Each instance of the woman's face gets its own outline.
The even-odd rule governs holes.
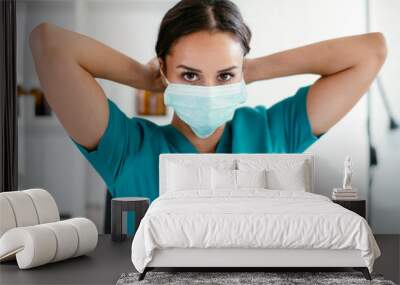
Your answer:
[[[164,73],[169,82],[209,86],[236,83],[242,79],[243,61],[244,59],[242,45],[236,40],[234,36],[226,32],[219,32],[211,33],[207,31],[201,31],[182,37],[174,43],[166,57],[166,73]],[[162,61],[160,66],[164,67]]]

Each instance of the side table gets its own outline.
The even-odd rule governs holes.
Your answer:
[[[356,199],[358,200],[337,200],[333,199],[332,201],[344,207],[345,208],[350,210],[356,213],[366,219],[366,200]]]
[[[121,241],[125,240],[127,235],[122,233],[123,211],[135,211],[135,224],[136,230],[138,229],[140,222],[144,216],[149,206],[149,199],[144,197],[120,197],[118,198],[113,198],[111,201],[111,233],[112,241]]]

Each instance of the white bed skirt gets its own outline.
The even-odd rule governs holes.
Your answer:
[[[247,249],[233,248],[210,248],[206,249],[200,248],[169,248],[167,249],[155,249],[153,258],[147,265],[147,267],[366,267],[366,262],[362,259],[360,250],[351,249],[347,250],[321,249],[259,249],[251,248]]]

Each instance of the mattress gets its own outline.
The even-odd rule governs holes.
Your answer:
[[[372,272],[374,261],[381,253],[368,224],[364,218],[351,211],[344,208],[322,195],[308,192],[284,190],[269,190],[256,188],[237,191],[221,191],[210,193],[193,190],[170,192],[165,193],[153,201],[138,228],[132,243],[131,258],[136,269],[141,273],[152,259],[156,249],[177,248],[227,248],[320,249],[359,249],[366,266]]]

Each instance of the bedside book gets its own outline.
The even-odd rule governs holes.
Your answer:
[[[337,200],[355,200],[359,199],[359,197],[357,189],[350,189],[334,188],[332,194],[332,199]]]

